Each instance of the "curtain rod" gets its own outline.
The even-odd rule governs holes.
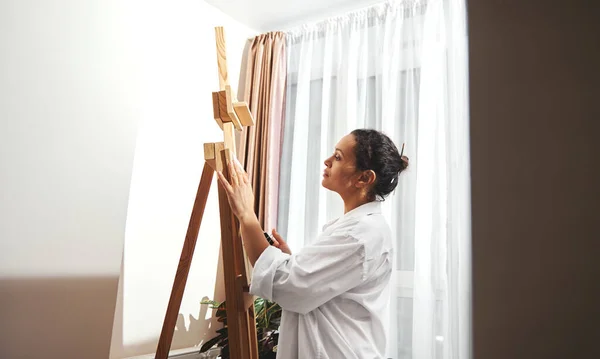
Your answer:
[[[371,27],[377,24],[376,20],[384,20],[391,12],[401,10],[402,19],[410,18],[419,15],[423,15],[427,7],[428,0],[401,0],[399,1],[388,1],[345,13],[345,14],[334,16],[327,19],[298,26],[284,32],[289,41],[293,43],[299,42],[299,37],[307,33],[315,33],[317,37],[323,37],[328,25],[339,23],[340,21],[366,17],[368,23],[367,27]],[[406,12],[403,10],[411,10]]]

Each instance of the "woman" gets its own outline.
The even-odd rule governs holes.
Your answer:
[[[387,319],[383,317],[388,303],[393,254],[391,232],[380,210],[380,202],[397,186],[399,173],[408,166],[408,158],[402,156],[388,136],[375,130],[359,129],[343,137],[338,143],[332,156],[326,159],[322,183],[324,187],[339,194],[344,201],[344,215],[326,224],[317,241],[293,254],[279,234],[273,229],[274,245],[270,246],[264,235],[253,209],[254,198],[248,177],[241,166],[230,163],[231,183],[219,172],[219,182],[225,187],[233,213],[238,217],[242,229],[244,246],[249,259],[254,267],[250,293],[277,303],[283,308],[277,358],[314,359],[318,358],[347,359],[384,358],[386,339],[384,324]]]

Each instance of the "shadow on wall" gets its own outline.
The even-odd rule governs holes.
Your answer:
[[[120,321],[115,329],[113,346],[119,345],[122,353],[136,355],[140,353],[155,353],[159,332],[155,340],[135,344],[123,349],[122,322],[122,300],[120,296],[115,313],[115,296],[118,283],[118,276],[102,278],[94,277],[68,278],[20,278],[0,279],[0,358],[14,359],[29,358],[63,359],[68,358],[108,359],[111,348],[111,334],[113,326],[113,318]],[[211,319],[206,319],[208,305],[201,305],[197,317],[189,315],[189,326],[186,328],[183,314],[179,314],[173,340],[172,349],[188,348],[201,345],[203,341],[213,337],[215,326],[221,326]]]
[[[184,314],[179,313],[177,320],[171,348],[173,350],[196,347],[200,348],[203,343],[217,335],[216,331],[222,327],[222,324],[218,322],[216,317],[213,312],[208,319],[205,319],[209,309],[209,305],[200,305],[198,316],[188,315],[188,320],[189,324],[186,329]],[[114,312],[114,326],[111,326],[112,330],[112,341],[110,344],[110,358],[119,359],[155,353],[160,335],[160,331],[156,333],[156,337],[152,340],[142,341],[136,343],[125,345],[123,342],[123,285],[125,274],[124,268],[122,263],[121,270],[121,277],[118,283],[118,291],[116,304],[116,308]],[[225,300],[224,293],[224,275],[221,249],[220,248],[215,284],[214,297],[212,298],[205,296],[198,301],[213,299],[220,302]],[[201,264],[197,261],[192,260],[192,266]],[[193,285],[189,278],[186,287]],[[161,314],[166,313],[166,306]],[[105,355],[104,359],[109,357]]]
[[[118,283],[118,276],[110,277],[48,278],[0,278],[0,358],[35,358],[62,359],[69,358],[106,359],[109,355],[111,336],[115,306],[115,296]]]
[[[208,309],[208,305],[201,305],[197,318],[190,314],[188,317],[189,325],[187,329],[183,314],[179,313],[177,320],[171,348],[173,350],[187,348],[198,347],[203,343],[205,338],[210,339],[212,332],[214,327],[211,323],[211,319],[205,319]],[[121,353],[123,358],[137,356],[141,353],[151,354],[156,352],[159,333],[155,339],[141,342],[125,346],[123,344],[122,323],[115,330],[112,350],[116,350]],[[122,321],[122,315],[119,319]],[[206,296],[203,300],[208,299]]]

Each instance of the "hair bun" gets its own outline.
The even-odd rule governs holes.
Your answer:
[[[401,156],[401,169],[400,171],[404,170],[408,167],[409,163],[409,158],[406,156]]]

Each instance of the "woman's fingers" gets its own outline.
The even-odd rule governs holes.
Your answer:
[[[277,248],[279,248],[283,253],[290,254],[291,256],[291,251],[284,239],[281,236],[275,229],[272,229],[272,233],[274,238],[277,240],[278,244]]]
[[[278,242],[282,243],[286,243],[285,242],[278,232],[277,233],[275,229],[272,229],[272,233],[274,237],[274,238],[278,240]]]
[[[229,161],[228,167],[231,179],[232,186],[239,186],[237,185],[248,183],[249,179],[247,174],[236,157],[231,161]]]
[[[234,158],[235,164],[235,166],[234,166],[239,179],[240,183],[248,183],[248,178],[247,174],[240,163],[237,158]]]
[[[233,192],[233,188],[232,187],[222,173],[223,172],[217,171],[217,176],[219,181],[228,193],[232,193]]]
[[[239,181],[238,176],[237,169],[234,168],[237,166],[234,166],[233,161],[229,161],[228,166],[229,171],[231,180],[232,186],[237,186],[239,185]]]

